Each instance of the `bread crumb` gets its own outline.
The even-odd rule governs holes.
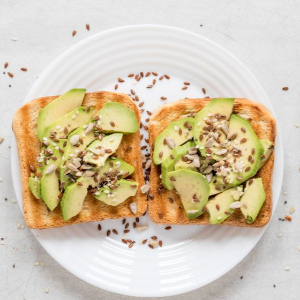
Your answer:
[[[295,207],[291,207],[289,210],[290,215],[291,214],[295,212]]]

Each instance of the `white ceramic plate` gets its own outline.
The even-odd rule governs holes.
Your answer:
[[[162,95],[168,98],[167,102],[174,101],[186,97],[204,97],[201,88],[205,87],[208,95],[212,97],[246,97],[265,104],[274,113],[267,97],[259,83],[244,65],[224,49],[207,39],[193,33],[170,27],[147,25],[118,28],[97,34],[77,44],[65,52],[48,67],[33,86],[24,102],[42,96],[61,94],[72,88],[85,87],[89,92],[103,90],[113,91],[118,77],[125,79],[125,83],[119,84],[118,91],[127,93],[133,88],[145,104],[143,108],[153,111],[164,102],[159,99]],[[40,243],[55,260],[76,276],[96,286],[116,293],[137,296],[165,296],[183,293],[206,285],[229,271],[247,255],[260,239],[266,229],[202,226],[173,226],[170,231],[164,230],[164,226],[150,224],[150,229],[140,234],[129,234],[128,237],[138,241],[156,234],[165,243],[162,248],[152,250],[146,246],[137,244],[130,249],[120,241],[122,236],[111,235],[108,239],[105,233],[107,229],[115,228],[122,232],[121,220],[109,221],[102,222],[102,231],[98,231],[95,223],[77,225],[69,227],[39,231],[32,230]],[[277,203],[281,187],[283,170],[283,154],[281,138],[278,133],[276,149],[273,190],[274,210]],[[154,76],[146,77],[137,84],[126,75],[139,72],[153,71],[171,76],[171,80],[158,81],[152,90],[145,87],[152,82]],[[22,203],[18,158],[15,140],[12,146],[12,171],[15,189],[19,203]],[[184,80],[192,83],[186,91],[181,90]],[[143,216],[141,223],[152,223]]]

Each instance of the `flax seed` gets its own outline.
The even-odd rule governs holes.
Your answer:
[[[149,75],[152,73],[148,72],[145,74],[145,77],[151,76]]]
[[[148,111],[147,112],[147,113],[150,117],[152,114],[152,112]]]
[[[190,83],[189,82],[185,82],[182,84],[186,85],[190,85]]]
[[[163,243],[160,239],[159,244],[159,246],[162,247],[163,245]]]
[[[75,36],[77,32],[78,31],[74,30],[73,29],[72,36]]]
[[[155,76],[158,76],[158,73],[154,72],[151,73]]]
[[[21,68],[20,70],[24,72],[27,72],[27,68]]]
[[[220,208],[219,204],[216,204],[216,208],[219,212]]]
[[[8,76],[12,78],[15,76],[10,72],[7,72]]]
[[[118,82],[122,83],[125,82],[122,78],[118,78]]]
[[[167,100],[167,97],[163,96],[160,98],[160,99],[164,101],[165,100]]]
[[[112,121],[110,121],[110,125],[113,127],[115,127],[115,123]]]
[[[106,237],[109,237],[111,233],[111,230],[108,230],[106,235],[108,236]]]
[[[282,90],[285,91],[289,90],[289,87],[282,87]]]
[[[134,100],[138,102],[139,101],[139,97],[136,95],[134,99],[136,99]]]
[[[117,90],[118,88],[118,84],[115,84],[114,89]]]
[[[206,90],[207,89],[203,88],[202,89],[203,94],[206,94]]]
[[[147,239],[144,239],[142,242],[142,244],[146,244],[147,243]]]
[[[113,229],[112,232],[116,235],[118,235],[118,233],[116,229]]]
[[[244,144],[243,143],[247,142],[247,138],[244,138],[240,140],[240,144]]]
[[[168,75],[164,75],[165,78],[169,80],[170,78],[170,76]]]
[[[132,248],[134,244],[134,242],[131,242],[128,247],[128,248]]]
[[[160,76],[159,79],[159,80],[163,80],[164,76]]]
[[[133,222],[133,227],[135,230],[136,226],[136,222]]]
[[[150,244],[148,244],[149,248],[154,249],[154,246]]]
[[[128,75],[129,78],[134,77],[134,73],[133,75],[132,73]]]
[[[173,227],[170,226],[168,226],[164,228],[166,229],[164,230],[169,230]]]
[[[6,62],[5,61],[4,68],[7,68],[9,64],[10,63]]]
[[[152,84],[155,85],[156,83],[156,79],[153,79]]]
[[[148,85],[147,88],[149,89],[153,87],[153,85]]]
[[[181,90],[185,90],[189,87],[185,86],[181,88],[183,89]]]
[[[144,105],[144,102],[140,102],[138,106],[141,107]]]
[[[102,228],[100,224],[98,224],[98,231],[101,231]]]

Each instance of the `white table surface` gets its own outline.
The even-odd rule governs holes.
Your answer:
[[[13,115],[39,74],[62,52],[79,41],[95,33],[120,26],[147,23],[169,25],[182,28],[204,36],[218,43],[233,53],[252,71],[268,94],[277,115],[283,138],[285,154],[285,172],[281,198],[275,214],[264,236],[252,252],[236,267],[220,279],[202,288],[186,294],[169,298],[186,300],[199,299],[213,300],[226,299],[234,300],[267,299],[300,299],[300,222],[300,195],[300,129],[293,126],[300,121],[300,1],[284,0],[245,1],[241,0],[192,0],[188,1],[170,0],[112,0],[77,0],[71,1],[53,0],[49,1],[29,0],[24,1],[12,0],[0,0],[0,135],[6,139],[0,146],[0,176],[3,180],[0,184],[0,239],[0,269],[0,299],[59,299],[73,300],[106,299],[134,299],[104,291],[89,285],[75,277],[55,262],[38,243],[28,228],[18,229],[17,224],[24,224],[24,219],[17,204],[12,202],[15,196],[12,184],[10,165],[11,124]],[[296,207],[292,222],[282,222],[277,219],[288,214],[289,207]],[[9,71],[15,75],[13,79],[1,71]],[[90,24],[91,30],[87,31],[85,27],[86,22]],[[282,91],[282,86],[289,86],[289,91]],[[78,30],[75,37],[71,36],[72,30]],[[5,70],[3,66],[7,60],[9,67]],[[27,73],[19,70],[23,67],[28,68]],[[43,262],[38,267],[35,262]]]

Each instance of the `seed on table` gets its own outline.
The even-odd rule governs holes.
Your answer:
[[[111,233],[111,230],[108,230],[107,233],[107,237],[109,237]]]
[[[88,24],[86,24],[86,28],[89,32],[90,28],[90,25]]]
[[[73,29],[72,36],[75,36],[77,32],[78,31],[74,30]]]
[[[118,82],[123,83],[125,81],[123,79],[119,78],[118,77]]]
[[[166,229],[164,230],[169,230],[173,227],[170,226],[168,226],[164,228]],[[171,199],[170,197],[169,199]]]
[[[164,75],[165,78],[169,80],[170,78],[170,76],[168,75]]]
[[[118,88],[118,84],[115,84],[114,89],[117,90]]]
[[[20,70],[24,71],[25,73],[27,70],[27,68],[21,68]]]
[[[134,76],[135,75],[131,73],[131,74],[128,75],[129,78],[130,76],[130,78]]]
[[[98,229],[100,232],[102,228],[100,224],[98,224]]]

